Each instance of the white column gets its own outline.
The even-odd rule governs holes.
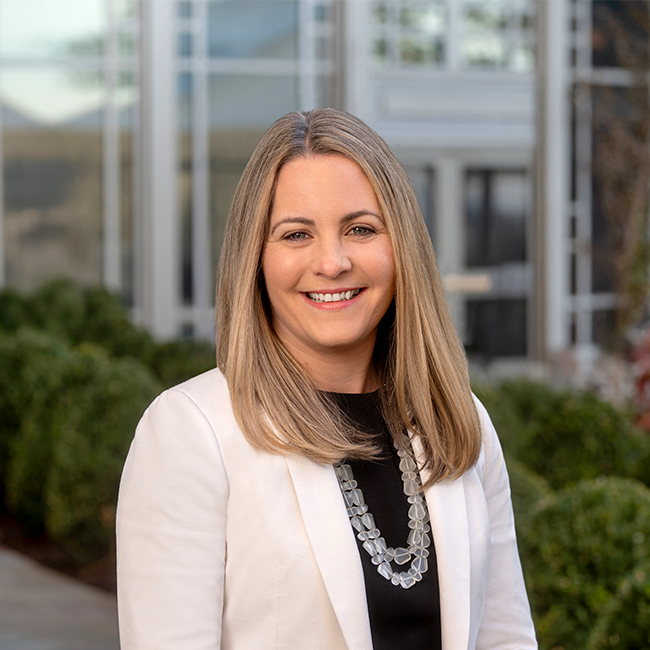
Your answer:
[[[298,35],[299,51],[298,55],[299,73],[299,108],[304,111],[313,109],[316,105],[316,73],[315,50],[315,4],[313,0],[299,0],[298,5],[299,18],[298,25]]]
[[[446,56],[447,68],[452,71],[460,70],[461,66],[461,48],[463,41],[463,30],[462,19],[464,0],[460,2],[457,0],[447,0],[447,7],[448,25],[446,43]]]
[[[438,265],[442,276],[462,272],[465,266],[464,254],[465,230],[463,191],[463,166],[460,160],[445,157],[436,167],[436,206],[435,237]],[[447,294],[447,301],[459,336],[464,340],[465,334],[465,326],[464,299],[458,294]]]
[[[344,19],[343,24],[345,43],[346,67],[345,84],[346,84],[344,109],[352,113],[367,122],[372,122],[372,115],[370,115],[371,67],[368,60],[370,21],[369,4],[367,0],[344,0]]]
[[[569,343],[568,297],[569,293],[569,259],[568,240],[569,188],[568,183],[570,176],[568,80],[568,44],[567,33],[569,26],[566,0],[540,0],[538,4],[539,18],[541,96],[539,106],[540,110],[542,147],[543,155],[540,162],[545,183],[537,191],[543,193],[542,214],[538,215],[544,222],[544,260],[543,267],[545,294],[545,351],[550,354],[566,349]]]
[[[176,89],[174,12],[176,4],[173,0],[142,0],[141,41],[141,72],[140,135],[139,212],[134,218],[139,222],[138,245],[136,252],[136,306],[142,322],[159,339],[171,338],[179,334],[180,274],[180,232],[177,184],[177,154]]]
[[[192,76],[192,122],[191,126],[192,138],[192,258],[193,280],[194,322],[194,335],[200,339],[213,339],[215,328],[212,300],[215,288],[211,255],[210,198],[210,181],[209,158],[210,152],[208,106],[207,33],[207,2],[194,2]]]
[[[108,13],[104,69],[106,89],[103,134],[103,194],[102,237],[102,281],[104,286],[113,291],[119,291],[122,286],[121,279],[120,240],[120,178],[119,132],[118,115],[116,96],[118,75],[116,5],[116,0],[108,0],[106,7]]]

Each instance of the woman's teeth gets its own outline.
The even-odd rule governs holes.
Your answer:
[[[356,289],[338,293],[316,293],[308,292],[307,294],[310,299],[316,302],[336,302],[349,300],[358,295],[361,291],[361,289]]]

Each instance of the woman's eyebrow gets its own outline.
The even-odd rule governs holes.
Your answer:
[[[375,217],[383,223],[384,221],[381,215],[377,214],[370,210],[362,209],[349,214],[345,215],[341,218],[340,223],[344,224],[355,219],[366,215],[370,215]]]
[[[305,217],[288,217],[277,222],[272,228],[270,234],[273,234],[274,232],[280,225],[288,223],[295,223],[310,226],[315,226],[315,222],[312,220]]]

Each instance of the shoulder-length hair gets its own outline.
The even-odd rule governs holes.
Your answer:
[[[476,464],[481,446],[480,423],[470,390],[466,356],[456,334],[444,296],[434,251],[409,178],[388,146],[372,129],[350,114],[330,108],[286,114],[271,126],[256,148],[240,180],[227,221],[219,265],[217,293],[217,364],[227,379],[235,417],[251,445],[279,454],[299,453],[319,463],[331,463],[347,458],[370,458],[377,453],[373,444],[340,415],[339,409],[318,389],[273,331],[261,263],[278,172],[285,163],[298,157],[339,155],[356,163],[365,173],[377,196],[393,248],[396,286],[394,300],[379,326],[374,362],[380,382],[380,403],[388,427],[395,441],[404,443],[404,431],[420,438],[430,484],[446,478],[456,478]]]

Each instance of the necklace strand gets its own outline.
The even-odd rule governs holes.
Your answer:
[[[371,561],[377,568],[378,573],[393,584],[407,590],[421,580],[423,575],[428,569],[428,560],[429,552],[427,548],[431,545],[428,507],[425,500],[419,493],[421,488],[420,478],[416,463],[407,451],[398,448],[397,452],[400,459],[399,468],[402,473],[403,488],[410,504],[408,513],[410,530],[405,547],[392,548],[387,546],[384,538],[375,524],[374,517],[368,510],[363,494],[354,478],[350,465],[342,463],[333,466],[344,498],[351,524],[359,540],[363,542],[362,546],[371,557]],[[411,561],[408,571],[394,570],[391,564],[403,565]]]

